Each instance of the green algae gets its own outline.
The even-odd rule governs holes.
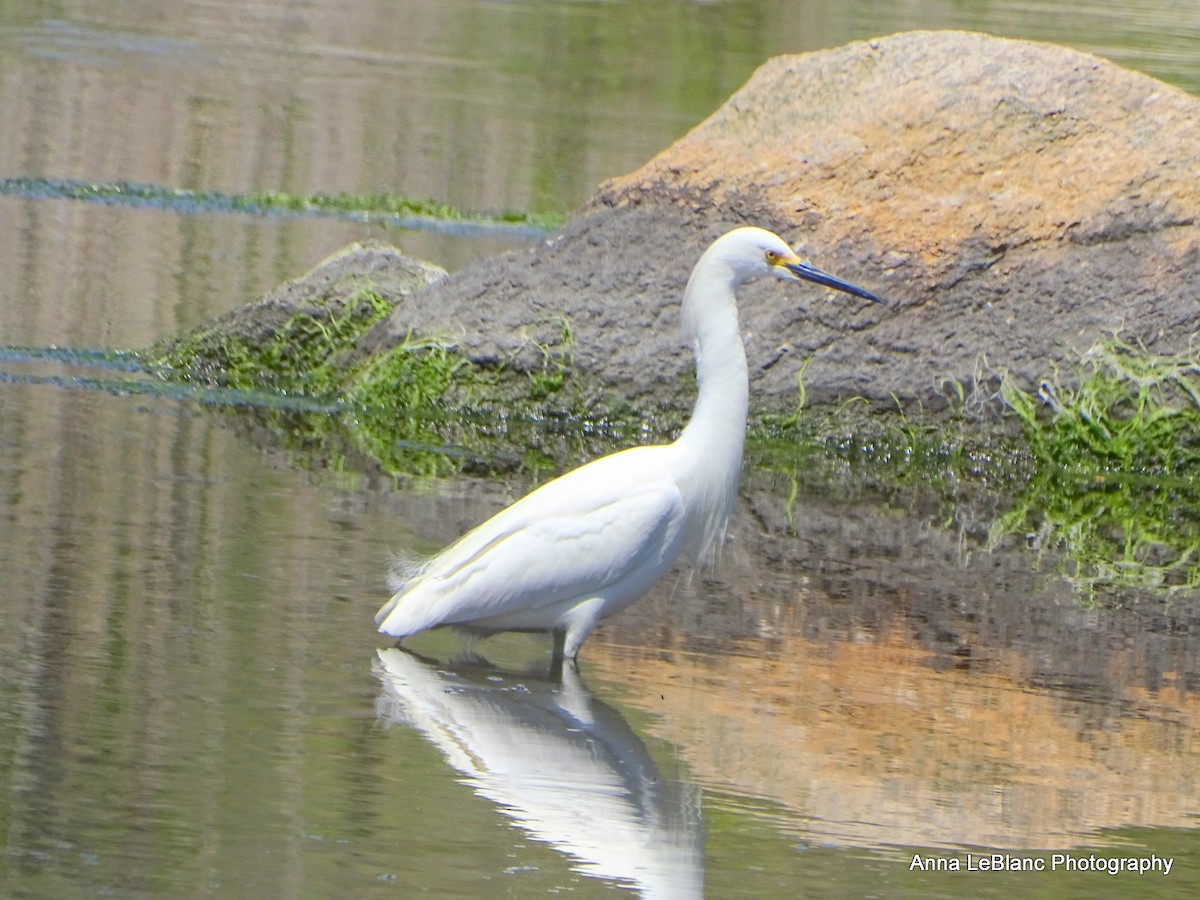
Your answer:
[[[392,474],[449,475],[456,471],[486,472],[553,469],[573,453],[598,444],[624,426],[600,418],[574,388],[574,334],[565,317],[553,321],[551,339],[529,339],[539,363],[517,367],[514,357],[485,366],[473,361],[449,339],[411,334],[385,351],[358,353],[358,344],[396,305],[366,285],[349,292],[336,289],[306,299],[299,310],[261,303],[252,315],[238,314],[160,343],[141,356],[144,365],[164,381],[227,390],[257,390],[292,397],[309,397],[323,405],[313,416],[266,408],[259,424],[290,448],[312,454],[354,459]]]
[[[1094,346],[1067,367],[1068,372],[1053,371],[1040,381],[1036,396],[1005,377],[1001,388],[1004,400],[1021,422],[1032,449],[1039,459],[1065,473],[1076,473],[1088,478],[1106,472],[1153,475],[1196,471],[1200,465],[1200,359],[1190,353],[1159,356],[1115,336]]]
[[[331,295],[311,300],[305,309],[266,316],[253,330],[221,320],[164,342],[148,351],[147,362],[165,378],[225,387],[267,389],[328,399],[342,393],[349,373],[338,362],[347,357],[357,340],[392,311],[393,304],[368,287],[359,287],[344,298]]]
[[[1132,587],[1163,593],[1200,587],[1200,360],[1192,353],[1160,355],[1115,336],[1092,347],[1063,371],[1051,372],[1033,393],[1006,379],[1002,388],[1004,399],[1019,422],[1037,469],[1008,512],[991,527],[993,544],[1008,535],[1019,535],[1038,553],[1053,550],[1056,563],[1088,601],[1100,602],[1113,588]]]
[[[846,497],[871,494],[888,502],[930,510],[931,519],[960,527],[978,525],[972,499],[987,495],[986,547],[1015,543],[1071,583],[1084,603],[1101,605],[1146,595],[1160,597],[1200,588],[1200,362],[1195,354],[1161,355],[1114,336],[1046,374],[1035,389],[1026,389],[1007,376],[1001,378],[1002,417],[994,423],[967,416],[964,403],[947,415],[924,417],[868,409],[868,403],[851,400],[834,409],[804,409],[802,385],[798,407],[786,413],[762,416],[748,434],[747,459],[751,467],[781,477],[790,488],[788,520],[798,533],[804,524],[793,508],[802,490],[835,490]]]

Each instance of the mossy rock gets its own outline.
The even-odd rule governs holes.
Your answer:
[[[442,268],[406,257],[400,250],[380,243],[355,243],[333,255],[305,275],[279,287],[256,302],[231,311],[212,322],[157,344],[147,353],[150,363],[173,379],[199,382],[216,386],[297,392],[322,398],[342,393],[360,361],[354,349],[360,336],[391,313],[406,298],[447,276]]]

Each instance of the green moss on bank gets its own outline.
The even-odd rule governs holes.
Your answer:
[[[1107,472],[1153,475],[1190,472],[1200,470],[1200,360],[1189,354],[1157,355],[1115,337],[1094,346],[1070,366],[1067,378],[1055,371],[1042,380],[1035,396],[1006,377],[1001,394],[1022,425],[1034,453],[1043,461],[1065,473],[1081,474],[1086,477]]]
[[[900,414],[866,413],[866,404],[850,402],[835,410],[798,410],[782,416],[766,416],[749,437],[748,460],[789,480],[793,497],[807,485],[839,485],[839,490],[936,501],[946,520],[964,528],[975,520],[967,498],[984,492],[999,498],[988,522],[989,545],[1019,542],[1073,583],[1087,603],[1104,603],[1142,591],[1158,595],[1200,588],[1200,360],[1191,354],[1157,355],[1115,337],[1096,345],[1069,365],[1049,373],[1032,392],[1005,377],[1001,391],[1008,415],[992,427],[960,417],[915,420]]]
[[[1158,355],[1114,337],[1093,347],[1070,366],[1067,378],[1057,371],[1042,381],[1035,395],[1006,378],[1002,396],[1020,423],[1036,464],[1034,475],[1009,512],[992,526],[994,540],[1009,534],[1021,534],[1034,551],[1055,550],[1066,565],[1064,572],[1086,597],[1095,599],[1114,585],[1169,590],[1200,587],[1200,360],[1192,354]]]
[[[332,399],[342,393],[355,368],[349,361],[354,345],[368,330],[389,314],[394,306],[370,288],[361,287],[344,298],[314,300],[300,312],[265,314],[251,328],[222,319],[151,349],[150,362],[164,377],[225,387],[297,393],[321,399]]]
[[[528,340],[539,362],[519,368],[509,359],[485,367],[472,362],[452,341],[414,335],[373,356],[357,350],[366,333],[391,313],[394,305],[375,291],[363,286],[345,296],[339,291],[306,300],[301,310],[264,304],[157,345],[142,359],[163,380],[308,397],[338,411],[309,414],[263,409],[261,424],[290,446],[317,455],[353,455],[392,474],[448,475],[455,471],[500,471],[553,468],[587,442],[603,453],[603,438],[625,429],[613,420],[597,421],[595,410],[583,402],[573,378],[574,336],[566,318],[551,323],[549,338]]]
[[[747,464],[788,479],[793,495],[814,485],[855,485],[854,490],[939,497],[948,522],[960,516],[958,505],[966,494],[988,492],[1003,498],[1002,511],[991,519],[991,542],[1016,541],[1051,557],[1088,600],[1100,600],[1117,587],[1158,591],[1200,587],[1200,401],[1200,362],[1187,356],[1157,356],[1115,339],[1098,346],[1062,372],[1050,372],[1035,394],[1005,379],[1002,395],[1010,413],[999,425],[983,426],[964,415],[923,419],[868,410],[865,403],[761,417],[750,425]],[[355,356],[356,342],[392,309],[382,297],[364,288],[339,304],[313,305],[271,323],[265,332],[237,335],[218,327],[202,329],[165,347],[153,361],[161,375],[239,388],[261,388],[337,402],[335,414],[263,410],[267,426],[288,445],[325,460],[354,457],[393,474],[446,475],[458,471],[489,473],[518,470],[549,473],[630,444],[670,440],[686,410],[637,410],[615,403],[602,409],[575,376],[571,325],[563,320],[550,340],[531,342],[541,363],[519,369],[511,359],[485,367],[474,363],[451,342],[414,334],[375,357]]]

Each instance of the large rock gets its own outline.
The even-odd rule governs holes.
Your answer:
[[[779,231],[821,266],[885,295],[885,309],[789,285],[759,284],[743,291],[742,308],[756,403],[779,407],[795,401],[798,368],[814,356],[804,375],[809,399],[823,402],[858,394],[888,404],[893,396],[936,406],[957,381],[970,391],[1002,369],[1033,383],[1066,357],[1120,328],[1157,351],[1182,349],[1195,331],[1200,302],[1200,100],[1142,75],[1071,49],[963,33],[922,31],[767,62],[718,112],[636,172],[606,184],[558,236],[535,248],[480,262],[407,300],[370,338],[372,347],[387,346],[412,330],[455,334],[475,360],[539,359],[528,338],[560,330],[563,315],[574,329],[576,362],[585,376],[623,396],[684,406],[689,402],[690,351],[678,339],[678,302],[690,268],[707,242],[732,226],[753,222]]]

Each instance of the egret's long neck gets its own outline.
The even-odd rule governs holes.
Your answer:
[[[693,552],[701,553],[723,528],[735,500],[741,464],[748,405],[748,375],[734,292],[737,282],[731,266],[706,253],[694,270],[683,297],[683,318],[685,333],[694,340],[698,394],[690,421],[676,442],[682,459],[687,461],[683,487],[704,495],[708,501],[699,508],[712,510],[712,521],[705,523]]]

